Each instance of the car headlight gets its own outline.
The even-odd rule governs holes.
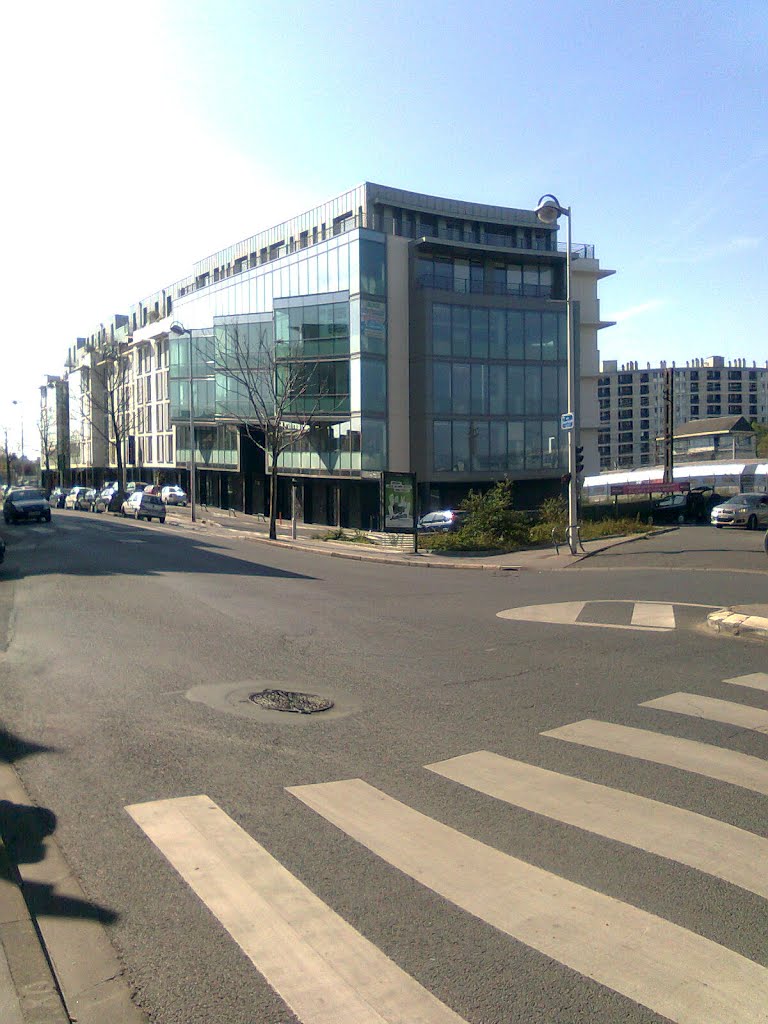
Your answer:
[[[747,513],[750,511],[749,507],[741,507],[737,509],[738,513]]]

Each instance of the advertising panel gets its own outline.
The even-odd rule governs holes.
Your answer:
[[[416,524],[416,481],[415,474],[406,473],[382,472],[383,527],[385,531],[413,532]]]

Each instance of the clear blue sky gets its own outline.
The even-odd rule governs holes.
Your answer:
[[[113,313],[189,272],[193,261],[366,180],[449,197],[530,208],[545,191],[573,207],[574,240],[594,243],[602,264],[617,273],[601,285],[602,315],[619,323],[601,334],[601,357],[656,362],[716,354],[766,361],[766,237],[768,146],[768,6],[765,2],[551,3],[528,0],[394,3],[159,0],[126,4],[75,0],[15,6],[7,12],[0,55],[5,151],[2,196],[3,363],[0,372],[0,425],[18,433],[18,398],[23,404],[29,451],[43,373],[60,373],[68,344]]]

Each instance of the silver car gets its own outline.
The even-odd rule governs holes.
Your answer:
[[[734,495],[725,502],[713,507],[711,513],[711,524],[717,528],[730,527],[738,527],[754,530],[768,526],[768,494],[744,492]]]

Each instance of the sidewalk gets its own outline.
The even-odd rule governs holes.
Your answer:
[[[197,521],[193,524],[186,509],[169,511],[167,523],[188,530],[202,533],[220,530],[219,535],[231,536],[290,549],[309,551],[323,555],[384,564],[431,568],[491,571],[533,570],[539,572],[566,569],[597,553],[618,545],[644,540],[647,534],[639,534],[586,541],[577,555],[571,555],[566,544],[561,546],[558,554],[553,547],[535,548],[504,554],[482,553],[478,554],[466,553],[443,554],[427,551],[417,553],[379,545],[333,540],[324,541],[317,535],[330,532],[331,528],[313,524],[298,523],[296,539],[291,538],[291,524],[277,523],[278,540],[268,541],[268,524],[257,517],[203,506],[197,513]],[[668,528],[661,528],[654,533],[668,532]]]

